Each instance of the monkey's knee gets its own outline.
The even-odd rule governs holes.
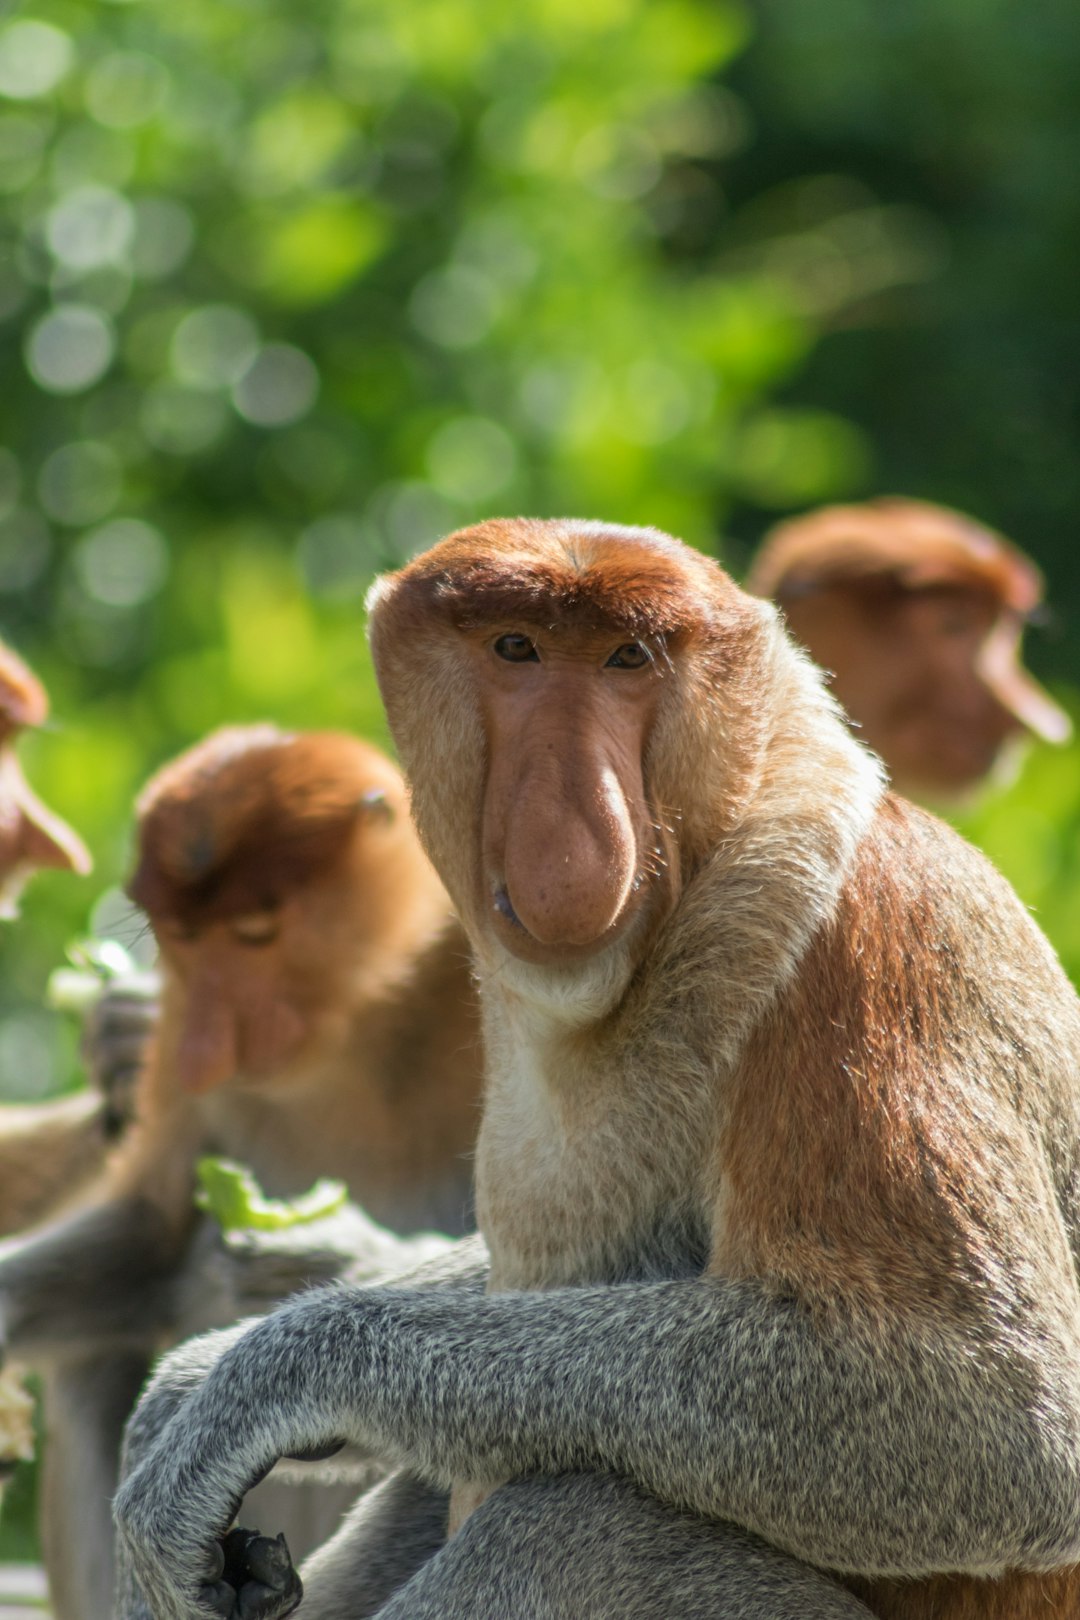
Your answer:
[[[667,1620],[676,1613],[684,1620],[869,1620],[869,1610],[828,1577],[735,1526],[684,1515],[644,1494],[632,1483],[610,1477],[585,1475],[520,1481],[501,1488],[480,1507],[439,1554],[380,1612],[379,1620],[505,1620],[506,1615],[527,1614],[531,1620],[605,1620],[616,1613],[623,1620]]]

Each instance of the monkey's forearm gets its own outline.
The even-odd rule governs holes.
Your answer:
[[[5,1105],[0,1108],[0,1233],[15,1233],[44,1219],[63,1200],[68,1199],[97,1173],[104,1162],[109,1142],[104,1101],[94,1093],[84,1092],[60,1100],[34,1106]]]
[[[164,1358],[137,1407],[127,1429],[123,1473],[129,1482],[117,1494],[116,1517],[119,1534],[119,1615],[142,1617],[146,1612],[139,1589],[141,1581],[155,1596],[155,1613],[180,1616],[197,1609],[203,1556],[232,1520],[238,1501],[250,1485],[291,1448],[267,1446],[263,1435],[256,1436],[258,1417],[248,1409],[247,1395],[238,1391],[246,1437],[238,1450],[226,1441],[226,1466],[197,1487],[189,1516],[179,1516],[170,1470],[158,1468],[161,1453],[176,1455],[173,1437],[185,1439],[181,1450],[199,1466],[207,1455],[198,1444],[207,1384],[216,1384],[208,1405],[233,1404],[214,1378],[228,1355],[266,1326],[266,1319],[256,1319],[192,1340]],[[413,1297],[430,1292],[448,1292],[463,1300],[481,1301],[490,1265],[484,1241],[476,1235],[446,1244],[442,1251],[415,1269],[378,1289],[379,1296],[404,1287]],[[356,1299],[368,1289],[323,1290],[315,1298]],[[310,1449],[303,1440],[294,1450]]]
[[[151,1346],[172,1315],[171,1275],[181,1237],[150,1201],[131,1199],[100,1205],[28,1236],[0,1243],[0,1346],[29,1362],[55,1358],[72,1349],[81,1356],[91,1347]]]
[[[796,1302],[770,1298],[751,1285],[693,1282],[466,1298],[445,1291],[331,1290],[292,1303],[256,1327],[225,1356],[117,1506],[141,1532],[173,1508],[208,1522],[189,1496],[212,1479],[222,1526],[243,1486],[280,1455],[346,1438],[439,1481],[590,1470],[625,1473],[671,1504],[737,1522],[818,1565],[872,1574],[1055,1566],[1080,1555],[1080,1425],[1067,1381],[1037,1390],[1031,1368],[980,1369],[969,1347],[893,1331],[860,1340],[853,1330],[826,1337]],[[1009,1395],[1014,1373],[1029,1379],[1022,1398]]]

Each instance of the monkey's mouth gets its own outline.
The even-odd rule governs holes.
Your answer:
[[[518,916],[504,886],[495,891],[494,902],[496,911],[513,926],[526,934],[529,932]]]

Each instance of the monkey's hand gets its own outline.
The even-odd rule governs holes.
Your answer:
[[[166,1360],[151,1383],[128,1429],[127,1455],[134,1467],[113,1503],[121,1553],[121,1616],[141,1613],[136,1586],[149,1612],[159,1620],[205,1620],[210,1613],[224,1620],[283,1620],[298,1604],[303,1593],[284,1542],[232,1526],[241,1500],[283,1456],[315,1461],[333,1454],[342,1443],[330,1424],[306,1414],[303,1422],[292,1421],[275,1394],[278,1373],[291,1381],[313,1347],[299,1344],[286,1348],[287,1369],[267,1366],[262,1322],[249,1323],[194,1341]]]
[[[284,1620],[300,1603],[303,1593],[301,1581],[293,1565],[284,1536],[280,1534],[274,1539],[261,1536],[258,1532],[237,1527],[229,1532],[217,1546],[217,1554],[209,1573],[215,1577],[205,1583],[201,1594],[204,1605],[224,1620]]]
[[[148,1059],[159,1017],[160,979],[152,970],[117,976],[109,981],[85,1014],[81,1043],[81,1055],[90,1083],[105,1100],[104,1120],[107,1133],[112,1139],[123,1133],[134,1117],[136,1083]]]

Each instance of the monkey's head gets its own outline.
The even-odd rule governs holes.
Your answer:
[[[912,796],[948,800],[965,794],[1007,763],[1024,733],[1060,743],[1070,735],[1070,720],[1022,666],[1021,631],[1042,598],[1042,581],[1032,562],[1002,537],[958,513],[926,503],[892,498],[823,509],[777,526],[766,538],[752,568],[747,588],[780,604],[793,634],[832,675],[834,691],[868,744],[882,756],[896,787]]]
[[[181,1085],[199,1093],[231,1080],[263,1082],[287,1078],[315,1052],[332,1058],[347,1034],[355,1001],[392,971],[395,948],[416,927],[417,915],[443,915],[446,898],[411,829],[401,775],[380,752],[355,738],[333,733],[285,734],[268,725],[220,730],[161,769],[138,800],[138,859],[128,893],[147,913],[159,945],[165,977],[166,1038]]]
[[[764,722],[755,699],[775,633],[772,612],[740,591],[713,562],[657,531],[574,521],[497,520],[455,534],[372,588],[370,640],[388,717],[407,775],[420,834],[480,952],[559,966],[587,960],[622,943],[629,951],[668,915],[689,872],[715,841],[716,819],[746,788]]]
[[[92,868],[89,853],[73,829],[41,802],[28,785],[16,756],[15,745],[19,731],[42,725],[48,714],[48,701],[42,685],[11,649],[0,643],[0,917],[15,917],[23,885],[36,868],[51,867],[86,874]]]

